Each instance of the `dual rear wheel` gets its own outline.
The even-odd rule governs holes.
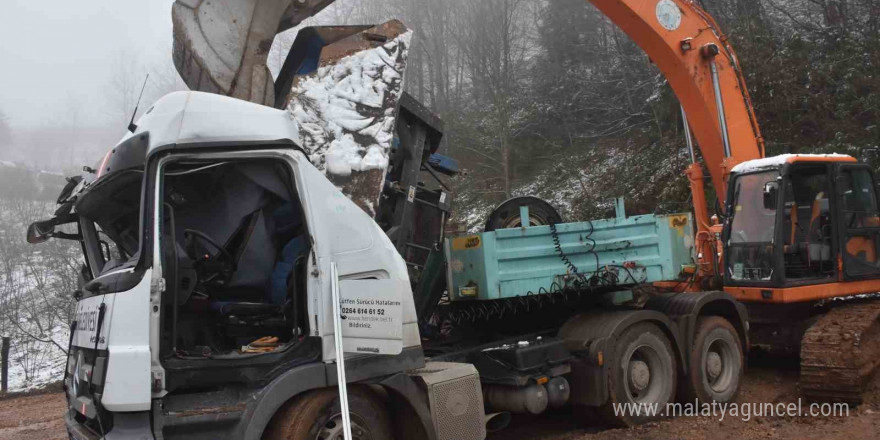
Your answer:
[[[625,330],[617,339],[611,352],[613,359],[604,359],[610,366],[607,381],[609,399],[599,407],[576,407],[576,414],[588,424],[595,424],[597,420],[604,424],[620,427],[637,425],[668,416],[669,404],[674,403],[677,394],[682,404],[693,403],[729,402],[735,399],[738,392],[743,368],[743,355],[739,337],[734,327],[722,317],[708,316],[699,318],[694,341],[689,354],[690,361],[683,378],[679,383],[679,363],[669,338],[657,325],[649,323],[637,324]]]
[[[744,356],[739,336],[735,328],[724,318],[717,316],[699,317],[694,343],[691,348],[689,369],[686,380],[681,390],[684,402],[729,402],[735,400],[738,394],[744,367]]]
[[[600,416],[607,424],[620,427],[638,425],[662,417],[666,410],[666,404],[674,401],[676,389],[677,373],[677,363],[672,346],[667,336],[655,324],[643,323],[632,326],[624,331],[616,341],[613,353],[614,359],[606,359],[610,364],[610,373],[608,383],[609,399],[597,409]]]

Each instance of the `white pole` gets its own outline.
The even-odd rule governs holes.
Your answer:
[[[341,304],[339,290],[339,284],[338,269],[335,262],[331,262],[330,270],[331,272],[331,287],[333,307],[333,318],[335,346],[336,352],[337,376],[339,390],[344,439],[347,440],[352,440],[351,427],[347,389],[347,383],[345,371],[341,315]]]

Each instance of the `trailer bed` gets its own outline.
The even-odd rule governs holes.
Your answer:
[[[447,260],[447,273],[450,301],[493,300],[553,291],[583,283],[611,284],[625,286],[678,279],[683,267],[693,263],[693,220],[691,214],[648,215],[558,224],[554,226],[530,226],[448,238],[444,243]]]

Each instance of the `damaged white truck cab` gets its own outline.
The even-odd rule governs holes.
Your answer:
[[[417,370],[425,366],[408,272],[404,260],[378,224],[331,183],[295,145],[288,112],[216,95],[182,91],[165,96],[139,120],[137,128],[104,157],[98,168],[71,182],[59,201],[63,205],[54,219],[32,225],[28,235],[33,243],[55,235],[54,226],[74,222],[85,258],[65,382],[70,406],[66,421],[72,438],[323,438],[338,432],[339,416],[331,416],[319,426],[299,426],[291,417],[304,393],[323,402],[322,411],[338,411],[331,289],[337,282],[343,299],[349,389],[353,424],[370,438],[435,438],[425,388],[416,385]],[[480,392],[474,368],[443,368],[453,388]],[[481,406],[462,412],[478,432],[484,429],[483,412]],[[396,413],[414,416],[393,422],[387,411],[376,408],[394,408]],[[338,266],[339,279],[331,279],[331,262]]]

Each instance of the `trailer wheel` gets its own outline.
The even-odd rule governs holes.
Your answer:
[[[733,326],[724,318],[716,316],[699,317],[694,343],[691,349],[688,376],[682,383],[682,392],[688,402],[698,399],[702,402],[710,402],[714,401],[725,403],[735,399],[740,387],[740,381],[743,371],[743,355],[739,335]]]
[[[263,438],[269,440],[319,440],[343,438],[342,421],[338,392],[334,389],[323,389],[310,392],[295,398],[281,407],[271,421]],[[393,439],[392,429],[387,409],[381,400],[368,388],[352,386],[349,390],[349,405],[353,440],[384,440]]]
[[[614,358],[606,361],[611,363],[609,367],[610,373],[608,379],[609,399],[600,409],[604,419],[610,425],[622,427],[633,426],[664,417],[667,403],[673,402],[675,396],[677,375],[675,355],[671,344],[666,335],[654,324],[642,323],[633,326],[623,332],[616,342],[613,353]]]

